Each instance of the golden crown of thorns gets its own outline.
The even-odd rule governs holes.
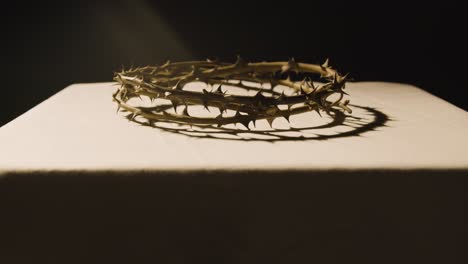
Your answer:
[[[208,126],[218,127],[230,124],[243,124],[248,130],[250,122],[255,126],[256,120],[267,120],[271,127],[275,118],[284,118],[289,122],[290,116],[310,111],[319,111],[343,110],[350,113],[349,100],[343,100],[345,84],[348,79],[329,66],[327,61],[321,65],[301,63],[294,60],[274,62],[246,62],[239,57],[235,63],[228,63],[210,60],[204,61],[170,62],[157,66],[150,66],[134,68],[115,73],[115,79],[120,85],[117,91],[113,94],[113,98],[121,111],[128,112],[127,118],[133,120],[138,117],[141,123],[142,118],[150,127],[157,122],[165,122],[189,125]],[[190,108],[199,106],[213,114],[213,108],[218,108],[219,114],[207,116]],[[150,103],[144,106],[137,103],[137,99],[146,100]],[[300,78],[298,82],[290,80],[290,74]],[[201,82],[205,85],[186,85],[195,82]]]

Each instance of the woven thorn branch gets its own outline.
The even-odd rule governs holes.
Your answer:
[[[218,127],[230,124],[241,124],[248,129],[251,123],[255,126],[256,120],[267,120],[271,127],[276,118],[284,118],[289,122],[291,116],[315,110],[320,116],[320,110],[329,113],[333,109],[352,113],[348,106],[349,100],[344,100],[344,90],[348,75],[341,75],[328,64],[328,60],[321,65],[296,62],[295,60],[272,62],[247,62],[239,57],[235,63],[229,63],[212,60],[201,61],[167,62],[161,65],[132,68],[115,73],[114,80],[118,82],[119,87],[113,95],[113,99],[118,105],[118,111],[127,112],[127,119],[132,120],[138,118],[143,119],[150,126],[154,126],[154,122],[165,122],[189,125]],[[217,108],[220,113],[214,116],[199,115],[199,111],[191,111],[194,106],[201,106],[207,111]],[[205,84],[203,88],[196,90],[187,88],[188,83],[201,82]],[[150,100],[150,105],[143,106],[136,103],[131,99],[138,98],[143,100],[143,96]],[[301,76],[300,81],[292,81],[290,75]],[[233,89],[242,93],[232,92]],[[335,100],[328,100],[334,96]]]

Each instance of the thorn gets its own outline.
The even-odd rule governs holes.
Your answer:
[[[351,114],[352,113],[352,109],[348,108],[350,107],[344,106],[343,107],[347,113]]]
[[[327,85],[323,85],[318,87],[314,90],[314,94],[316,93],[323,92],[321,91],[326,90],[326,87],[325,86]]]
[[[220,112],[221,115],[223,112],[227,112],[227,109],[222,105],[218,107],[218,108]]]
[[[323,68],[329,68],[329,59],[327,58],[323,64],[320,66]]]
[[[249,126],[250,120],[246,119],[243,120],[239,122],[239,123],[243,125],[246,129],[250,130]]]
[[[305,78],[301,81],[300,86],[304,86],[306,83],[307,78]]]
[[[349,73],[346,73],[346,74],[342,76],[340,82],[343,82],[347,80],[349,75]]]
[[[260,92],[262,91],[258,91],[255,95],[254,98],[255,98],[261,102],[262,102],[267,98]]]
[[[302,85],[301,83],[300,90],[300,94],[304,95],[308,95],[307,91],[305,91],[303,86]]]
[[[183,115],[186,116],[190,117],[189,113],[188,112],[188,106],[186,106],[183,111]]]
[[[286,94],[285,96],[284,91],[282,91],[281,95],[278,97],[276,98],[280,101],[282,101],[286,99]]]
[[[287,64],[282,66],[281,69],[281,73],[284,73],[288,71],[296,71],[294,72],[298,73],[298,66],[294,58],[293,57],[289,59]]]
[[[225,94],[226,91],[223,92],[221,88],[222,86],[222,84],[220,84],[216,90],[215,92],[219,94]]]
[[[137,115],[138,114],[131,112],[133,113],[131,113],[127,115],[126,114],[126,118],[130,121],[134,121],[134,120]]]
[[[171,102],[173,106],[175,112],[177,113],[177,106],[179,105],[179,101],[175,99],[172,99]]]
[[[221,127],[222,125],[221,121],[223,120],[223,117],[221,112],[219,115],[214,118],[219,121],[220,121],[217,125],[217,127]]]
[[[266,119],[272,129],[273,120],[274,121],[275,120],[274,116],[273,118],[268,118]]]
[[[278,84],[276,81],[272,80],[270,82],[270,89],[273,90]]]
[[[262,91],[258,91],[253,98],[257,100],[256,101],[255,104],[260,105],[265,105],[266,101],[267,98],[260,92]]]
[[[312,79],[309,78],[309,80],[307,82],[308,86],[312,89],[315,90],[316,89],[316,85],[315,87],[313,80],[312,82]]]
[[[338,74],[335,72],[333,76],[333,84],[339,84],[338,78]]]
[[[320,112],[318,107],[317,107],[313,110],[317,112],[320,117],[322,117],[321,113]]]
[[[117,115],[118,113],[121,108],[120,104],[118,104],[116,112]]]
[[[349,100],[345,100],[345,101],[339,104],[339,106],[345,110],[346,112],[351,113],[352,113],[352,109],[350,109],[347,105],[349,104]]]
[[[175,84],[176,85],[172,87],[172,89],[177,90],[182,90],[182,86],[180,85],[181,81],[181,79]]]
[[[124,81],[121,74],[125,73],[123,71],[122,73],[118,73],[116,76],[116,77],[121,84],[121,89],[123,87],[124,83]]]
[[[288,123],[290,122],[290,112],[288,111],[284,111],[281,113],[284,118],[285,118]]]
[[[209,112],[210,112],[210,109],[208,107],[208,102],[207,101],[203,101],[203,105],[205,109]]]

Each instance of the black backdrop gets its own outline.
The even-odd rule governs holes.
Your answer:
[[[285,60],[291,57],[316,64],[330,58],[331,64],[342,72],[349,72],[356,81],[377,80],[410,83],[418,86],[467,110],[468,105],[464,98],[466,87],[463,64],[465,51],[464,30],[465,15],[459,3],[447,1],[411,5],[409,1],[384,3],[380,1],[368,3],[329,1],[270,1],[266,2],[250,1],[165,1],[116,1],[87,1],[60,3],[50,2],[9,4],[2,7],[2,79],[0,113],[0,126],[71,83],[86,82],[111,81],[113,70],[118,70],[123,65],[142,65],[160,63],[168,59],[174,60],[201,59],[208,56],[233,61],[238,53],[249,60]]]

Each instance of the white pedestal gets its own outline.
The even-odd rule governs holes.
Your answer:
[[[374,83],[350,83],[347,88],[352,104],[369,107],[366,111],[354,106],[354,115],[361,118],[361,124],[314,129],[305,135],[327,140],[314,139],[272,142],[195,138],[138,125],[117,114],[111,95],[115,88],[111,83],[78,84],[68,87],[0,129],[0,263],[467,263],[466,248],[468,229],[466,213],[468,182],[468,116],[466,112],[415,87],[400,84]],[[297,126],[312,119],[305,116],[290,121]],[[311,114],[318,125],[325,120]]]
[[[270,143],[261,141],[221,140],[206,138],[194,138],[150,128],[126,121],[123,116],[116,114],[116,105],[111,99],[111,93],[116,89],[111,83],[77,84],[68,87],[0,129],[0,173],[49,170],[66,171],[139,171],[143,170],[152,172],[172,170],[183,171],[206,170],[301,170],[309,171],[337,169],[343,170],[396,169],[468,169],[468,113],[413,86],[399,84],[373,83],[350,83],[347,88],[352,104],[372,108],[370,112],[354,106],[354,115],[362,118],[360,127],[371,124],[372,129],[353,129],[342,126],[313,130],[304,134],[313,137],[318,133],[327,140],[302,140]],[[292,118],[292,126],[300,126],[310,118],[322,123],[322,119],[314,112],[306,116]],[[260,121],[257,126],[267,126],[265,121]],[[282,120],[277,120],[275,124],[281,125]]]

